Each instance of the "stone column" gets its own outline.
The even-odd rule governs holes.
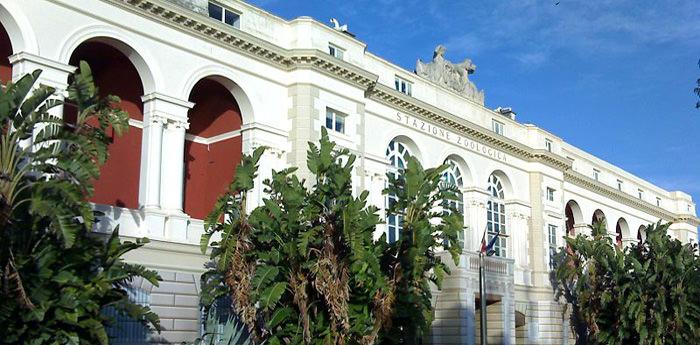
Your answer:
[[[139,194],[139,204],[144,213],[146,232],[151,238],[166,238],[166,222],[169,217],[182,218],[182,179],[172,178],[171,173],[176,174],[175,170],[179,170],[182,176],[183,163],[182,158],[176,159],[178,151],[182,157],[184,150],[184,129],[186,125],[187,111],[195,104],[162,94],[154,92],[143,96],[144,110],[143,133],[141,155]],[[182,130],[176,130],[181,136],[182,140],[178,140],[178,135],[173,136],[173,127],[178,127],[178,123]],[[179,196],[179,199],[173,199],[171,192]]]
[[[187,119],[169,119],[163,134],[163,145],[161,177],[161,188],[160,192],[162,201],[161,206],[163,210],[167,215],[165,233],[166,237],[175,240],[183,241],[187,239],[187,226],[189,218],[183,211],[184,166],[184,156],[185,134],[189,126]]]

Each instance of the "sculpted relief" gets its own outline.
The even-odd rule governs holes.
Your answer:
[[[476,67],[469,59],[457,64],[443,58],[447,48],[439,44],[435,49],[431,62],[425,63],[418,59],[415,70],[416,74],[438,84],[443,87],[453,90],[471,100],[483,105],[484,103],[484,95],[483,90],[478,90],[475,85],[469,80],[468,76],[476,71]]]

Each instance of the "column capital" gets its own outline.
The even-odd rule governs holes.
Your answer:
[[[147,122],[161,122],[164,124],[166,123],[162,121],[171,122],[182,122],[187,123],[188,111],[194,107],[194,103],[156,92],[152,92],[141,97],[144,104],[144,116]]]
[[[10,56],[8,61],[13,65],[12,76],[14,80],[24,75],[38,69],[42,70],[42,74],[39,81],[43,84],[63,91],[67,86],[68,76],[74,72],[77,68],[73,66],[22,51]]]

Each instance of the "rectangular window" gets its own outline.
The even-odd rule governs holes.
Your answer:
[[[329,44],[328,50],[329,48],[329,54],[334,57],[342,60],[344,57],[344,49],[340,48],[339,47],[332,44]]]
[[[644,197],[644,191],[642,189],[638,189],[638,197],[639,199],[643,199]]]
[[[620,191],[622,191],[623,183],[623,181],[618,179],[617,182],[617,189]]]
[[[661,205],[661,199],[660,197],[656,197],[656,206],[660,207]]]
[[[547,151],[552,152],[553,143],[552,140],[548,139],[545,139],[545,147]]]
[[[557,226],[550,224],[548,226],[549,260],[549,267],[552,271],[555,267],[555,258],[557,247],[557,236],[556,234],[557,230]]]
[[[555,189],[548,187],[546,189],[546,197],[548,201],[554,201],[554,199]]]
[[[325,128],[335,131],[339,133],[344,133],[345,125],[345,119],[347,116],[346,114],[339,112],[331,108],[326,108],[326,115]]]
[[[412,87],[411,83],[397,76],[395,78],[395,89],[400,92],[410,96],[412,95]]]
[[[504,124],[498,121],[494,120],[492,120],[492,129],[495,133],[500,135],[504,135]]]
[[[240,15],[236,12],[223,6],[213,2],[208,2],[208,12],[210,17],[224,23],[237,28],[240,28]]]
[[[599,180],[600,171],[596,169],[593,169],[593,179],[597,181]]]

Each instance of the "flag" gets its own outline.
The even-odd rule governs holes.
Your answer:
[[[488,245],[486,242],[486,234],[487,232],[485,228],[485,230],[482,239],[480,252],[482,253],[486,253],[488,254],[492,249],[495,244],[496,241],[500,235],[500,231],[497,231],[493,238],[488,242]]]

